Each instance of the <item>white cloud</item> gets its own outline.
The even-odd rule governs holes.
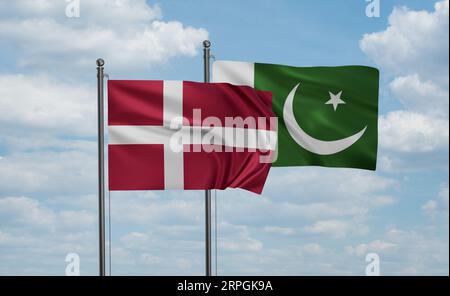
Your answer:
[[[371,206],[375,207],[379,207],[388,206],[394,204],[396,201],[394,197],[390,196],[377,196],[370,200],[370,202]]]
[[[151,240],[148,234],[137,232],[130,232],[124,236],[119,239],[126,245],[126,246],[135,248],[140,246],[149,244]]]
[[[364,273],[364,257],[352,258],[356,251],[360,254],[370,250],[379,252],[382,257],[383,274],[403,274],[405,266],[411,266],[403,260],[415,259],[418,253],[399,243],[390,237],[375,238],[367,243],[356,244],[352,253],[347,256],[338,252],[333,254],[315,245],[320,240],[322,246],[332,241],[346,244],[350,238],[366,237],[371,226],[365,218],[372,214],[372,209],[393,204],[397,200],[389,195],[382,194],[384,190],[391,190],[397,185],[395,181],[365,172],[344,170],[339,174],[318,168],[272,170],[265,196],[255,199],[238,190],[219,193],[219,218],[232,223],[240,223],[251,226],[250,236],[262,241],[264,247],[254,257],[251,253],[243,253],[240,258],[237,250],[230,254],[219,249],[221,258],[220,265],[229,272],[236,270],[244,274],[264,274],[264,266],[271,266],[271,274],[311,274],[318,270],[328,274]],[[419,274],[439,274],[443,272],[441,268],[442,262],[429,258],[416,267]],[[288,240],[274,240],[275,231],[277,234],[286,233],[293,233]],[[243,262],[252,262],[253,270],[248,270],[241,267]],[[312,264],[309,271],[294,265],[303,261],[302,266]],[[430,240],[440,244],[439,237],[431,235]],[[291,250],[291,241],[298,245],[296,251]],[[279,264],[287,253],[291,259]],[[397,251],[401,249],[415,254],[401,254]],[[340,184],[337,188],[323,185],[325,184]],[[219,231],[220,237],[225,237],[220,225]],[[234,241],[232,236],[222,240],[231,240],[230,246]],[[402,258],[400,262],[396,262],[396,256]],[[266,224],[270,216],[271,226]],[[269,236],[263,237],[264,231]],[[339,263],[336,258],[343,258]],[[332,249],[336,250],[337,246],[333,245]],[[291,188],[283,191],[282,188]],[[375,236],[371,232],[370,237]],[[437,264],[436,270],[433,264]]]
[[[263,250],[263,243],[255,238],[251,237],[250,231],[248,227],[244,225],[236,225],[226,222],[222,222],[220,226],[219,248],[225,252],[257,252]]]
[[[96,158],[95,149],[84,149],[57,151],[43,151],[12,154],[5,157],[0,164],[0,186],[4,195],[6,192],[26,194],[31,192],[36,193],[45,193],[60,194],[63,192],[70,192],[70,194],[85,194],[90,193],[95,190],[96,180]]]
[[[346,246],[345,250],[348,256],[346,260],[349,262],[353,261],[352,257],[358,257],[364,260],[366,253],[376,252],[380,256],[381,275],[388,275],[448,275],[448,238],[439,234],[443,229],[426,226],[424,227],[415,227],[412,229],[404,229],[392,228],[378,236],[378,238],[368,243],[361,243],[354,246]],[[448,227],[446,231],[448,234]]]
[[[449,188],[448,184],[444,184],[446,185],[442,185],[439,191],[438,195],[435,199],[431,199],[426,202],[426,203],[422,205],[422,209],[426,214],[434,217],[439,214],[444,214],[445,221],[446,221],[448,226],[449,202]]]
[[[435,11],[431,12],[410,10],[405,7],[395,8],[389,18],[389,25],[387,29],[383,31],[375,33],[365,34],[360,43],[361,49],[379,65],[384,69],[396,74],[405,75],[420,73],[428,73],[427,77],[437,77],[440,75],[446,75],[448,81],[448,63],[449,5],[449,1],[446,0],[435,3]],[[441,81],[445,81],[445,76]]]
[[[395,180],[359,170],[340,169],[338,174],[334,171],[321,168],[305,168],[277,169],[272,169],[263,196],[256,198],[252,195],[239,190],[228,190],[219,194],[218,203],[220,211],[219,217],[230,223],[238,225],[248,225],[252,227],[262,227],[263,231],[272,237],[279,235],[290,237],[296,237],[300,235],[319,235],[325,238],[365,234],[368,230],[366,217],[375,209],[385,206],[391,206],[396,200],[386,192],[394,189],[397,184]]]
[[[75,210],[62,208],[58,209],[52,208],[37,199],[23,196],[16,196],[0,197],[0,247],[2,251],[0,255],[0,274],[6,275],[55,274],[63,274],[65,264],[64,260],[67,253],[74,252],[78,253],[82,259],[82,274],[93,274],[95,266],[92,261],[97,252],[95,242],[97,241],[95,235],[95,213],[90,209]]]
[[[395,180],[375,174],[369,171],[358,170],[342,168],[338,169],[339,173],[335,170],[327,168],[305,167],[300,168],[282,168],[284,169],[273,168],[270,173],[268,180],[268,185],[264,191],[264,195],[277,194],[277,199],[286,198],[276,193],[295,185],[296,193],[294,196],[289,195],[289,200],[299,200],[299,196],[301,202],[313,201],[315,203],[319,203],[322,201],[330,202],[330,200],[337,201],[351,200],[355,201],[369,196],[372,197],[387,189],[389,189],[395,184]]]
[[[380,141],[380,146],[394,151],[405,152],[429,152],[448,148],[449,136],[448,119],[444,119],[409,111],[394,111],[380,117],[379,121]]]
[[[448,91],[446,91],[434,82],[429,80],[425,81],[417,74],[406,76],[401,76],[394,79],[389,86],[394,97],[398,98],[407,109],[417,112],[425,113],[433,116],[448,117],[449,97]]]
[[[323,247],[319,244],[315,243],[310,243],[303,246],[302,245],[302,249],[306,254],[311,255],[323,255],[323,254],[325,251]]]
[[[59,220],[63,227],[65,226],[69,229],[71,228],[75,229],[79,229],[81,227],[86,227],[90,226],[91,227],[95,226],[98,218],[95,214],[86,210],[75,211],[73,210],[64,210],[59,213]]]
[[[261,250],[263,246],[261,242],[257,240],[249,238],[243,241],[239,240],[233,241],[225,240],[220,243],[220,246],[221,250],[228,251],[259,251]]]
[[[111,24],[118,28],[123,27],[123,22],[127,22],[146,21],[155,19],[159,19],[163,16],[159,5],[148,5],[145,0],[96,0],[86,1],[80,0],[80,14],[84,22],[92,23],[94,24],[99,22]],[[21,18],[46,17],[50,16],[57,19],[67,19],[66,12],[68,1],[40,0],[18,0],[14,1],[0,0],[0,13],[3,18],[14,19]],[[104,12],[100,16],[98,12]],[[14,11],[13,15],[10,11]]]
[[[437,209],[437,202],[433,200],[430,200],[426,202],[422,207],[423,210],[427,212],[433,211]]]
[[[15,74],[13,75],[0,75],[0,125],[15,129],[19,129],[23,132],[31,134],[34,131],[42,131],[57,133],[69,133],[73,135],[83,135],[91,136],[96,134],[96,102],[95,89],[91,88],[84,84],[64,83],[44,75],[34,76]],[[28,147],[33,143],[29,143]]]
[[[142,253],[141,256],[141,262],[145,263],[144,264],[152,266],[161,264],[163,261],[163,259],[161,257],[155,256],[151,254],[146,253]]]
[[[10,152],[4,156],[0,165],[0,186],[4,194],[8,192],[14,193],[41,192],[57,192],[75,190],[75,194],[93,187],[95,182],[96,162],[96,143],[92,140],[82,140],[96,135],[96,107],[95,90],[83,83],[73,83],[63,82],[45,75],[28,75],[0,75],[0,145],[7,148]]]
[[[303,229],[308,233],[329,235],[336,238],[342,238],[350,234],[367,234],[368,230],[367,226],[357,223],[353,224],[348,221],[336,220],[324,220],[320,221],[316,221],[313,225],[307,226]]]
[[[384,239],[398,246],[393,251],[392,257],[381,256],[381,260],[384,265],[383,269],[391,274],[403,275],[448,274],[449,260],[449,245],[448,236],[437,235],[436,229],[426,228],[410,230],[393,228],[387,231]],[[446,231],[448,234],[448,227]]]
[[[0,199],[0,215],[2,218],[2,224],[24,225],[27,226],[52,225],[56,218],[54,214],[51,210],[41,206],[37,200],[32,199],[25,197],[5,197]]]
[[[94,208],[82,208],[75,210],[61,205],[55,208],[35,198],[25,197],[6,197],[0,199],[0,216],[2,220],[0,226],[0,246],[7,246],[0,255],[0,274],[11,275],[18,275],[63,274],[65,264],[64,260],[67,253],[74,252],[79,254],[83,263],[81,270],[83,275],[94,274],[96,270],[97,241],[96,232],[96,214]],[[68,200],[77,198],[66,196]]]
[[[358,256],[363,256],[371,252],[379,253],[383,253],[391,250],[396,248],[398,246],[397,245],[393,243],[380,240],[375,240],[368,244],[360,244],[354,247],[349,246],[346,249],[349,254],[355,254]]]
[[[448,149],[449,134],[448,129],[449,86],[448,82],[449,72],[448,68],[449,38],[449,0],[436,2],[434,11],[430,12],[424,10],[418,11],[411,10],[405,7],[395,7],[389,18],[389,25],[385,30],[364,35],[360,43],[361,48],[379,67],[384,76],[393,79],[388,86],[390,94],[401,102],[405,109],[390,112],[380,118],[380,141],[381,147],[396,152],[430,153],[435,151]],[[408,161],[398,161],[406,155],[386,155],[383,163],[385,167],[398,162],[408,163]],[[428,162],[441,160],[429,159]]]
[[[194,225],[200,222],[203,218],[202,211],[203,207],[202,200],[196,198],[192,198],[193,192],[179,192],[175,191],[171,197],[169,194],[150,192],[112,192],[111,195],[114,202],[112,209],[114,215],[119,223],[126,223],[142,225],[150,223],[173,225],[183,224],[184,225]]]
[[[285,227],[271,226],[267,226],[263,228],[265,232],[270,233],[287,236],[295,234],[295,229],[294,229],[290,227]]]
[[[199,274],[201,269],[200,264],[203,246],[201,239],[204,236],[199,236],[202,228],[196,227],[195,231],[189,236],[179,236],[164,232],[164,226],[154,224],[149,231],[147,226],[145,231],[136,231],[130,232],[120,237],[119,241],[113,243],[113,253],[114,262],[122,267],[120,270],[113,271],[116,274],[154,274],[158,275],[177,274]],[[183,228],[183,225],[176,225],[175,228]],[[125,266],[126,270],[122,270]]]
[[[0,217],[2,217],[2,224],[15,227],[19,225],[28,228],[44,228],[48,230],[54,230],[57,228],[63,229],[68,231],[72,229],[82,230],[95,225],[96,218],[92,211],[89,211],[85,209],[79,210],[64,210],[57,211],[47,206],[42,204],[39,200],[23,196],[21,197],[4,197],[0,198]]]
[[[162,21],[160,6],[150,6],[143,0],[136,1],[126,0],[109,1],[105,0],[95,0],[93,1],[81,1],[81,9],[80,18],[69,19],[65,15],[65,6],[63,1],[42,1],[38,4],[22,1],[11,5],[12,1],[0,1],[0,7],[5,6],[5,10],[18,9],[19,13],[12,17],[2,17],[0,24],[0,37],[5,45],[14,44],[15,52],[19,66],[47,68],[51,73],[54,66],[59,74],[63,69],[72,72],[78,69],[94,69],[94,62],[97,57],[103,57],[107,62],[109,71],[116,74],[120,71],[132,72],[138,70],[148,69],[151,64],[162,63],[173,57],[182,56],[195,56],[202,41],[208,37],[208,33],[205,29],[186,26],[177,21]]]

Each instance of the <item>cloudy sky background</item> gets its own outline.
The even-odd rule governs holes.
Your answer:
[[[210,37],[215,58],[306,66],[361,64],[375,66],[381,70],[378,168],[376,172],[345,169],[307,168],[276,168],[271,171],[263,195],[259,197],[241,190],[217,191],[218,247],[218,274],[321,275],[364,275],[366,253],[379,253],[383,275],[449,275],[449,193],[448,180],[449,158],[449,46],[449,1],[405,0],[381,0],[381,18],[368,18],[365,13],[367,3],[363,0],[339,1],[208,1],[80,0],[80,18],[68,18],[65,13],[67,3],[63,0],[0,0],[0,275],[64,275],[66,253],[77,252],[81,257],[81,275],[97,275],[97,246],[96,57],[106,59],[106,71],[112,79],[171,79],[200,81],[202,77],[201,41]],[[204,271],[204,192],[112,192],[111,197],[112,247],[112,274],[166,275],[171,274],[201,275]]]

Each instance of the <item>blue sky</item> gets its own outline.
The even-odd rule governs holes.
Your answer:
[[[368,18],[365,13],[367,3],[363,0],[341,1],[132,1],[80,0],[80,18],[68,18],[65,13],[66,1],[0,1],[0,274],[64,274],[66,253],[76,252],[80,255],[82,275],[97,273],[96,152],[96,116],[95,59],[100,56],[106,59],[106,70],[111,78],[202,80],[201,41],[208,37],[212,42],[212,52],[217,59],[249,61],[305,66],[361,64],[378,67],[381,71],[378,170],[374,172],[346,169],[306,168],[272,169],[262,197],[239,190],[218,191],[218,273],[224,275],[238,274],[315,275],[365,274],[365,255],[375,251],[380,257],[382,275],[448,275],[448,210],[448,1],[381,1],[380,18]],[[112,273],[152,275],[169,274],[204,274],[203,192],[150,192],[115,192],[111,193],[112,249]]]

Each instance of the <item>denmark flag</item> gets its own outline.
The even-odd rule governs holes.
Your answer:
[[[108,129],[109,137],[108,154],[109,190],[211,189],[240,188],[257,193],[261,193],[271,165],[276,145],[276,121],[272,109],[271,93],[258,91],[246,86],[237,86],[225,83],[205,83],[169,81],[108,80]]]

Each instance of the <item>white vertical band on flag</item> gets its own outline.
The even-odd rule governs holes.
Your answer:
[[[172,120],[182,118],[183,114],[183,81],[164,81],[163,92],[163,120],[164,128],[170,129],[170,124]],[[184,170],[183,151],[177,152],[173,151],[167,143],[164,146],[164,175],[165,189],[184,189]]]
[[[254,87],[254,63],[243,62],[229,61],[215,61],[213,64],[213,69],[212,74],[214,82],[231,83],[230,84],[247,86]]]

